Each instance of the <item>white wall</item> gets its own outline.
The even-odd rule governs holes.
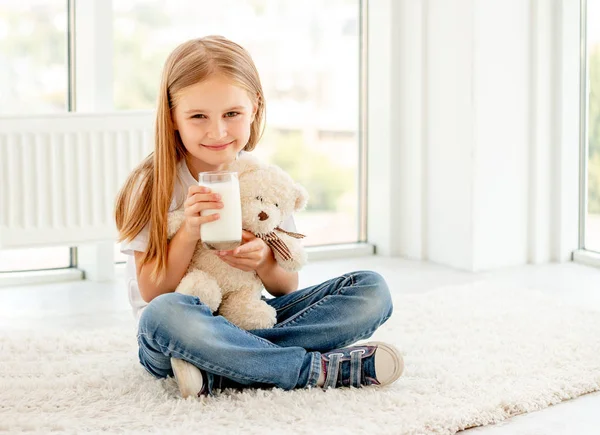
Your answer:
[[[579,2],[575,0],[376,0],[369,3],[369,240],[377,245],[377,253],[426,260],[474,271],[520,264],[570,260],[572,251],[577,248],[578,148],[578,85]]]
[[[546,112],[537,110],[535,97],[539,97],[541,107],[546,107],[551,96],[543,91],[548,88],[548,75],[541,76],[536,84],[531,74],[536,53],[545,56],[545,50],[531,50],[530,37],[534,24],[531,15],[531,3],[521,0],[507,0],[502,2],[486,1],[477,4],[474,11],[473,34],[474,103],[475,107],[474,131],[473,198],[473,248],[474,254],[473,269],[490,268],[512,264],[524,264],[528,257],[528,206],[530,187],[530,151],[538,146],[543,149],[549,142],[550,132]],[[539,139],[531,135],[534,120],[529,115],[539,116],[543,124]],[[549,169],[548,155],[541,152],[538,158],[544,158],[541,175],[542,180]],[[548,222],[542,220],[535,230],[546,234]],[[547,198],[542,195],[541,200],[547,203]]]

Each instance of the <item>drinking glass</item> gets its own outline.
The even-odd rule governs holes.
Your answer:
[[[242,228],[242,217],[240,193],[239,181],[237,172],[222,171],[199,172],[198,184],[209,188],[214,193],[220,194],[223,208],[216,210],[210,209],[201,211],[202,216],[210,215],[218,212],[221,216],[218,220],[206,223],[201,225],[201,240],[206,248],[214,250],[230,250],[234,249],[241,244]]]

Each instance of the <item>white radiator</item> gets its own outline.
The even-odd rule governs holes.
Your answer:
[[[114,203],[117,192],[129,173],[153,148],[153,128],[154,118],[152,112],[124,112],[105,114],[83,114],[69,113],[57,115],[10,117],[0,117],[0,249],[53,245],[76,245],[80,243],[115,240]]]

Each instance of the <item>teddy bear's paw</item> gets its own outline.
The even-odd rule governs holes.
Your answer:
[[[276,323],[276,310],[272,307],[261,300],[262,301],[256,301],[255,305],[251,307],[252,312],[252,316],[249,320],[250,325],[247,325],[253,329],[264,329],[273,327]]]
[[[203,271],[195,270],[185,275],[176,290],[177,292],[198,297],[202,303],[210,308],[212,312],[215,312],[220,306],[222,299],[222,292],[220,287],[212,277]]]
[[[255,301],[245,302],[242,306],[237,303],[224,303],[220,308],[219,313],[232,323],[241,328],[246,330],[261,329],[267,329],[273,327],[276,322],[276,310],[260,299]],[[226,302],[233,302],[231,299]]]
[[[217,311],[221,303],[222,297],[220,291],[220,289],[217,284],[217,289],[212,289],[204,288],[197,290],[197,295],[202,303],[208,306],[213,313]]]
[[[244,330],[265,329],[269,329],[273,327],[277,320],[269,316],[265,316],[256,314],[248,318],[237,319],[237,321],[231,321],[237,326]]]

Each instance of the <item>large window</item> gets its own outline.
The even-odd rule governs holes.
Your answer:
[[[587,83],[589,87],[587,90],[588,100],[587,149],[587,166],[588,170],[587,179],[587,210],[585,230],[585,249],[593,251],[600,252],[600,0],[587,0],[587,55],[588,77]]]
[[[298,228],[307,235],[306,245],[318,245],[358,241],[359,230],[358,208],[359,112],[359,0],[313,0],[306,2],[294,0],[192,0],[172,2],[144,0],[121,0],[113,2],[114,30],[114,100],[116,109],[153,109],[162,65],[171,49],[185,40],[211,34],[223,35],[245,46],[253,57],[261,76],[267,103],[267,127],[263,139],[255,151],[261,157],[281,166],[306,187],[311,196],[307,210],[295,216]]]
[[[27,114],[62,112],[67,110],[67,0],[3,0],[0,4],[0,115]],[[0,250],[0,272],[22,270],[70,267],[70,252],[68,247],[49,248],[13,250]]]
[[[163,62],[174,47],[185,40],[213,34],[226,36],[247,48],[259,69],[267,101],[267,129],[255,153],[260,157],[280,165],[307,188],[311,196],[307,210],[295,216],[298,229],[307,235],[306,245],[323,245],[359,241],[359,142],[360,0],[312,0],[308,2],[293,0],[180,0],[173,2],[154,0],[77,0],[72,2],[77,15],[77,28],[113,29],[113,44],[105,44],[99,39],[89,46],[83,41],[96,36],[97,32],[78,39],[74,25],[70,30],[75,42],[75,59],[80,50],[108,50],[112,55],[112,91],[114,110],[154,110]],[[68,59],[69,33],[68,0],[3,0],[0,5],[0,115],[52,113],[69,110],[68,95],[84,95],[69,87],[70,66],[78,63]],[[69,267],[71,260],[68,246],[0,252],[0,271]],[[100,74],[111,66],[99,62],[93,69]],[[95,13],[79,15],[79,11],[88,10],[91,4]],[[116,261],[124,260],[116,248]]]

